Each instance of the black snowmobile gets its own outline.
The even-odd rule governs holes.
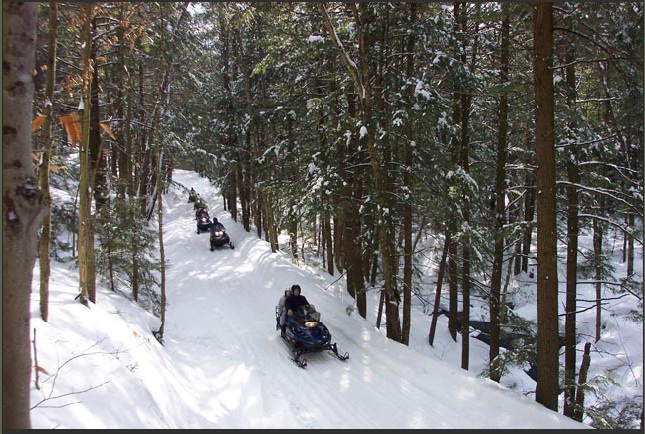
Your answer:
[[[231,249],[234,249],[234,246],[225,230],[224,226],[215,219],[214,220],[210,229],[210,251],[214,251],[215,249],[223,246],[228,244]]]
[[[202,232],[207,232],[211,229],[212,223],[210,219],[207,211],[202,209],[202,210],[198,212],[196,216],[197,224],[197,233],[199,234]]]
[[[307,353],[321,352],[327,350],[332,352],[339,360],[343,361],[349,359],[349,355],[346,351],[343,355],[338,352],[337,344],[331,342],[331,334],[328,329],[320,319],[320,313],[313,310],[312,306],[302,306],[298,312],[294,312],[292,316],[287,316],[284,332],[281,332],[281,336],[289,345],[294,356],[292,360],[300,367],[303,368],[307,366],[307,362],[304,356]],[[279,322],[278,308],[276,306],[276,313],[277,329],[280,329]]]

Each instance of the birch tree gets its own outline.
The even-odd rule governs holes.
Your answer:
[[[42,216],[46,209],[34,170],[31,153],[31,125],[34,90],[33,75],[35,56],[37,17],[37,3],[17,2],[2,3],[3,13],[3,126],[2,132],[3,168],[2,185],[3,227],[2,350],[3,354],[2,373],[2,429],[31,429],[31,424],[29,412],[30,404],[29,386],[31,369],[30,323],[30,297],[33,272],[37,250],[37,234]]]

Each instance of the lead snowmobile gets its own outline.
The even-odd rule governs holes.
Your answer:
[[[234,246],[230,239],[230,238],[222,224],[218,222],[217,218],[214,218],[210,229],[210,251],[213,251],[217,248],[221,247],[228,244],[231,249],[234,249]]]
[[[331,342],[331,334],[326,326],[320,319],[320,313],[313,310],[312,306],[301,306],[301,308],[291,316],[287,316],[284,332],[281,332],[281,336],[286,343],[290,346],[293,356],[292,361],[302,368],[307,367],[307,362],[303,355],[310,353],[321,352],[327,350],[332,352],[339,360],[343,361],[349,359],[349,355],[346,351],[343,355],[338,352],[337,344]],[[279,329],[279,322],[278,309],[276,306],[276,319]]]

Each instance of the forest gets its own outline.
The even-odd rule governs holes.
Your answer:
[[[307,261],[304,246],[311,244],[329,274],[343,277],[360,316],[366,317],[368,288],[380,288],[379,316],[388,338],[406,345],[410,339],[410,312],[419,292],[419,239],[432,238],[438,251],[433,325],[427,340],[432,345],[442,292],[448,297],[449,333],[462,338],[462,368],[468,369],[471,296],[488,299],[490,330],[489,379],[499,382],[501,374],[500,341],[503,329],[515,319],[506,300],[510,280],[523,273],[536,274],[538,318],[533,351],[538,364],[536,401],[556,411],[560,392],[565,394],[563,414],[580,421],[584,412],[584,365],[578,365],[576,315],[581,310],[578,289],[582,283],[596,287],[596,297],[588,308],[596,311],[595,340],[600,339],[605,289],[615,295],[635,298],[635,320],[642,322],[643,279],[634,269],[643,240],[643,2],[498,3],[334,2],[150,2],[3,3],[3,156],[15,155],[16,163],[3,165],[3,306],[16,307],[3,316],[3,355],[12,352],[12,368],[3,363],[3,427],[28,427],[28,397],[23,397],[30,372],[29,361],[28,294],[19,292],[39,257],[41,316],[47,321],[48,263],[71,250],[79,272],[79,303],[95,303],[97,279],[105,280],[163,319],[157,338],[162,339],[165,301],[162,221],[156,234],[148,223],[161,217],[161,196],[173,183],[173,169],[195,170],[220,189],[225,208],[233,218],[279,251],[278,234],[285,232],[291,237],[287,248],[297,261]],[[606,256],[609,231],[621,233],[626,274],[617,279]],[[72,206],[51,201],[50,185],[78,184]],[[61,228],[77,234],[72,245],[56,239]],[[592,237],[593,249],[580,249],[579,238]]]

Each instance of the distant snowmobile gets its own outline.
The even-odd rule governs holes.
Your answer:
[[[307,353],[321,352],[327,350],[332,352],[340,361],[348,360],[349,356],[347,352],[341,355],[338,351],[337,344],[331,342],[331,334],[328,329],[320,319],[320,313],[313,311],[310,306],[302,306],[298,312],[294,312],[293,316],[287,317],[285,331],[281,332],[281,336],[285,342],[289,345],[294,356],[292,361],[302,368],[307,367],[307,362],[304,356]],[[279,320],[278,309],[276,305],[276,319],[279,329]]]
[[[196,219],[197,221],[197,233],[199,234],[202,232],[207,232],[211,229],[212,223],[210,219],[207,211],[203,209],[197,213]]]

